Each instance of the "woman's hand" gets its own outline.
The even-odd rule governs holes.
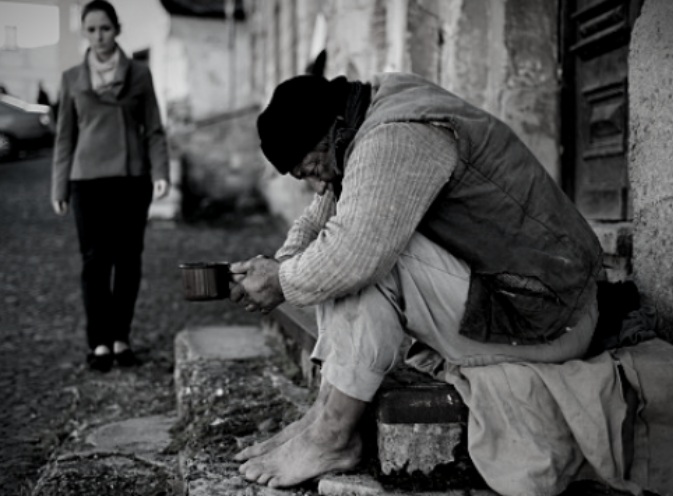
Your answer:
[[[164,179],[161,179],[154,181],[153,188],[153,194],[154,200],[160,199],[166,196],[168,192],[168,182]]]
[[[234,263],[230,266],[233,281],[237,284],[230,290],[230,300],[245,308],[247,312],[260,311],[266,314],[285,300],[279,280],[279,262],[270,258],[259,256],[246,261]]]
[[[66,214],[68,210],[68,202],[66,201],[59,201],[53,200],[52,203],[53,208],[56,214],[62,216]]]

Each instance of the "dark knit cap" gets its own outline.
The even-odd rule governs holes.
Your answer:
[[[263,153],[281,174],[285,174],[298,164],[320,141],[329,131],[336,118],[344,109],[349,85],[346,78],[342,76],[330,81],[320,76],[302,75],[289,79],[277,86],[267,107],[257,118],[257,127]]]

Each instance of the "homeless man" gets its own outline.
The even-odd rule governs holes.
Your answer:
[[[251,446],[235,456],[246,479],[273,487],[288,487],[328,471],[350,469],[359,462],[361,447],[357,424],[384,377],[400,357],[400,347],[406,334],[414,341],[406,357],[431,349],[447,364],[470,367],[517,361],[558,363],[584,356],[597,322],[596,279],[602,264],[602,250],[591,228],[527,148],[503,122],[416,75],[388,73],[375,76],[370,85],[340,77],[330,81],[318,76],[299,76],[279,84],[257,123],[262,151],[280,173],[306,180],[316,193],[312,202],[294,223],[275,259],[260,257],[232,264],[235,282],[230,298],[248,311],[267,312],[285,300],[295,306],[317,305],[319,337],[311,358],[321,364],[322,382],[317,400],[304,417],[265,442]]]

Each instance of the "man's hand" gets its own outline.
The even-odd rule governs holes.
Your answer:
[[[279,269],[280,263],[273,259],[259,256],[246,261],[234,263],[229,267],[236,285],[230,290],[230,299],[249,312],[260,311],[266,314],[285,300],[279,280]]]

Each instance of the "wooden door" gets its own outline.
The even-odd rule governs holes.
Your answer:
[[[633,215],[627,165],[628,123],[628,52],[631,29],[643,0],[561,0],[562,50],[561,58],[563,73],[562,116],[563,170],[564,188],[587,219],[613,221],[629,220]]]

